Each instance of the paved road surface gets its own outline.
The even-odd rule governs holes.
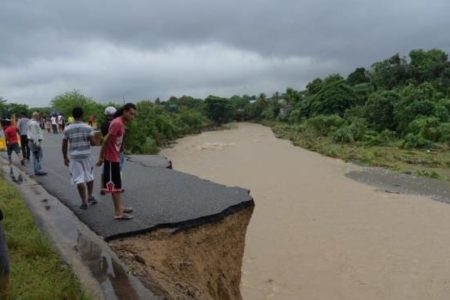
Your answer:
[[[88,210],[79,210],[80,200],[75,187],[71,185],[68,169],[64,166],[61,151],[61,143],[62,135],[53,135],[45,134],[43,167],[49,174],[44,177],[36,177],[37,181],[44,186],[48,192],[54,195],[70,208],[76,215],[94,231],[107,240],[149,231],[161,227],[174,227],[181,228],[220,218],[241,208],[253,205],[253,201],[248,190],[236,187],[227,187],[184,173],[168,169],[168,162],[160,157],[154,156],[132,156],[125,166],[123,182],[125,190],[123,197],[123,203],[127,206],[132,206],[135,210],[135,219],[128,221],[118,221],[113,219],[113,204],[110,196],[100,196],[99,191],[100,168],[96,168],[95,196],[100,202],[96,205],[90,206]],[[98,157],[99,147],[93,147],[94,157]],[[32,164],[30,161],[27,168],[31,175]]]

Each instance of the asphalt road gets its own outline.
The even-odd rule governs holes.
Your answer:
[[[43,169],[48,172],[47,176],[35,178],[49,193],[57,197],[77,215],[81,221],[106,240],[147,232],[160,227],[173,227],[181,229],[220,219],[242,208],[255,205],[247,189],[236,187],[228,187],[168,168],[170,164],[165,158],[158,156],[145,155],[141,156],[131,156],[125,164],[123,182],[125,192],[121,195],[124,206],[131,206],[135,209],[134,220],[123,221],[113,220],[114,210],[110,195],[100,196],[99,189],[101,167],[95,169],[95,197],[99,200],[98,204],[89,206],[88,210],[78,209],[81,203],[75,186],[71,185],[68,169],[64,165],[61,152],[62,135],[45,134],[43,146],[44,150]],[[26,165],[27,173],[32,174],[32,161]],[[98,157],[99,147],[93,147],[94,158]],[[18,159],[14,156],[16,165],[18,165]]]

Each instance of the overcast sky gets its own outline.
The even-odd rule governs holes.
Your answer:
[[[239,0],[82,0],[72,1],[50,0],[0,0],[0,95],[12,102],[26,103],[31,106],[46,106],[54,96],[75,89],[99,101],[121,101],[123,97],[131,101],[186,95],[205,97],[210,94],[221,95],[270,93],[290,87],[301,89],[311,80],[332,73],[346,74],[358,66],[369,67],[371,63],[388,57],[398,52],[405,56],[412,48],[438,48],[450,52],[450,1],[446,0]]]

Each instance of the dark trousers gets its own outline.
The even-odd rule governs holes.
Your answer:
[[[22,153],[25,159],[26,158],[28,161],[30,158],[30,149],[28,143],[27,135],[21,135],[20,137],[21,139],[21,143]]]

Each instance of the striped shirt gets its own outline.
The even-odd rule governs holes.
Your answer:
[[[67,139],[69,143],[69,154],[70,158],[75,159],[83,159],[91,157],[91,152],[90,137],[95,135],[94,134],[93,128],[86,124],[79,121],[76,121],[65,128],[64,133],[64,139]]]

